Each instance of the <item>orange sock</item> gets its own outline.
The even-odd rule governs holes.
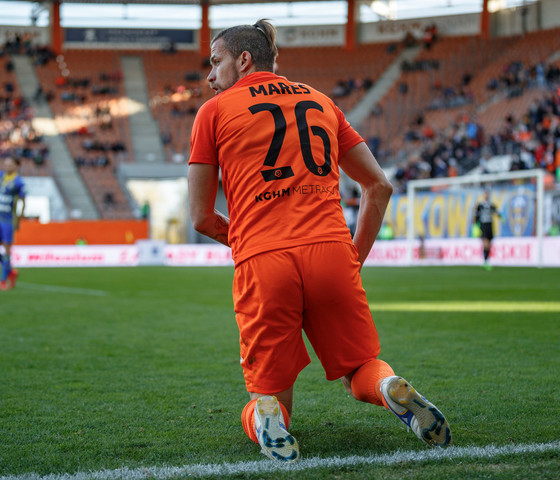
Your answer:
[[[245,406],[241,415],[242,425],[244,430],[246,434],[250,439],[256,443],[259,443],[256,435],[255,426],[254,410],[257,399],[249,401]],[[289,429],[290,417],[286,408],[280,401],[279,403],[283,416],[286,428]]]
[[[352,379],[351,384],[352,391],[355,397],[361,401],[381,406],[384,405],[382,395],[380,389],[381,382],[384,378],[395,375],[392,369],[386,362],[376,359],[368,362],[361,366],[355,373]]]

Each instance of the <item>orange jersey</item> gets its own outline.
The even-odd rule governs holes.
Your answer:
[[[244,77],[233,86],[205,103],[198,112],[193,126],[190,163],[219,165],[230,218],[229,241],[236,264],[254,255],[267,251],[326,241],[353,243],[343,215],[339,190],[339,158],[363,140],[352,128],[340,110],[330,98],[306,85],[293,82],[269,72],[257,72]]]

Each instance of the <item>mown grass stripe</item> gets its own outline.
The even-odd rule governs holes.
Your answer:
[[[542,444],[512,445],[499,446],[491,445],[483,447],[452,447],[445,449],[435,449],[416,451],[398,451],[391,454],[378,455],[303,459],[293,465],[283,465],[269,460],[216,464],[199,464],[176,467],[145,467],[133,469],[125,468],[68,474],[59,474],[41,475],[33,473],[15,475],[1,476],[0,480],[134,480],[147,479],[164,480],[186,476],[204,477],[209,476],[228,476],[244,474],[253,474],[270,473],[280,471],[300,471],[321,468],[332,468],[365,465],[377,465],[386,466],[408,462],[420,462],[430,460],[435,461],[447,459],[487,459],[501,456],[560,451],[560,441]]]

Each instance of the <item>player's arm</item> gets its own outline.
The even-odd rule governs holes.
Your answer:
[[[18,231],[20,222],[24,215],[25,207],[25,199],[24,195],[23,197],[16,196],[14,199],[13,208],[14,229]],[[21,207],[19,214],[17,210],[18,204],[22,206]]]
[[[358,259],[362,265],[367,257],[380,230],[388,203],[393,192],[393,188],[372,153],[364,142],[360,142],[345,153],[339,163],[341,168],[354,180],[360,184],[362,193],[358,214],[356,230],[353,240],[358,252]]]
[[[473,217],[474,219],[473,223],[480,224],[480,220],[479,222],[480,216],[480,205],[477,205],[475,208],[475,212]]]
[[[228,217],[214,209],[219,183],[219,175],[217,166],[206,164],[194,163],[189,165],[188,182],[189,211],[194,228],[199,232],[229,247],[228,237],[229,225],[229,221]]]

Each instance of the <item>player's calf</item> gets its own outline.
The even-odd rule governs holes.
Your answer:
[[[9,289],[10,288],[11,289],[15,288],[16,281],[19,275],[19,274],[18,270],[12,268],[8,276]]]

